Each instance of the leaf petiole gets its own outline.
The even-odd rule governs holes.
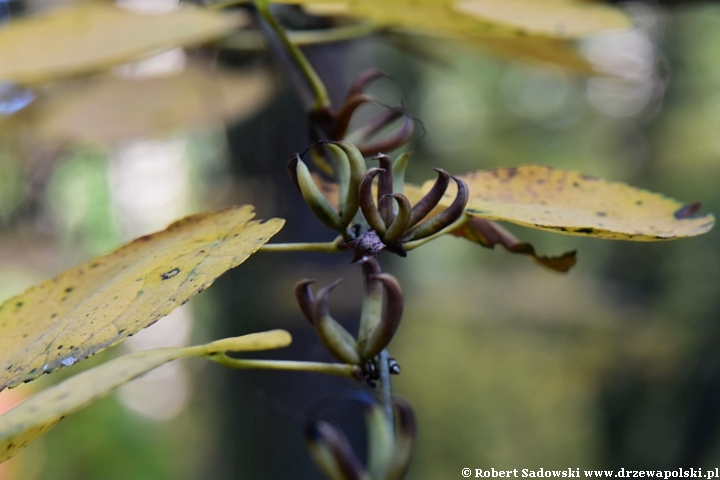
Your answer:
[[[355,365],[335,363],[294,361],[268,360],[246,359],[240,359],[232,358],[223,353],[212,355],[207,358],[229,368],[240,369],[262,369],[311,372],[329,374],[352,378],[356,378],[358,373],[359,367]]]
[[[275,243],[262,245],[258,251],[259,252],[314,252],[337,253],[346,251],[346,249],[340,247],[339,244],[343,237],[339,237],[331,242],[316,242],[294,243]]]
[[[436,233],[425,238],[413,241],[409,241],[403,245],[407,251],[412,250],[443,235],[450,233],[455,230],[459,228],[469,221],[472,217],[465,213],[464,213],[454,222]]]

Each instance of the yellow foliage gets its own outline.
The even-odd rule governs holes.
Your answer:
[[[190,68],[179,73],[147,78],[94,77],[61,84],[49,90],[28,109],[29,125],[33,138],[58,142],[71,141],[104,142],[109,143],[132,138],[152,136],[250,115],[263,105],[270,95],[272,82],[266,73],[259,71],[247,73],[232,73],[221,70],[214,71],[198,68]]]
[[[167,348],[138,352],[121,357],[79,374],[32,397],[15,408],[0,416],[0,463],[12,457],[68,415],[107,395],[117,388],[141,375],[170,361],[189,356],[206,356],[218,353],[275,349],[287,346],[291,341],[290,334],[282,329],[225,339],[203,345],[190,347]]]
[[[310,12],[318,14],[336,14],[343,11],[353,15],[370,19],[380,24],[437,36],[460,39],[505,57],[545,61],[586,73],[592,73],[595,69],[583,56],[576,51],[570,40],[611,30],[626,29],[631,26],[630,19],[622,10],[612,6],[572,0],[395,0],[391,2],[376,0],[354,0],[343,2],[320,0],[278,0],[283,3],[295,3],[304,5]]]
[[[54,279],[46,281],[7,301],[0,308],[0,390],[74,363],[119,342],[153,323],[212,284],[218,276],[242,263],[282,227],[284,219],[272,219],[265,222],[253,221],[254,213],[250,205],[194,215],[175,222],[165,230],[139,238],[112,253],[66,270]]]
[[[106,2],[77,5],[52,11],[39,16],[14,20],[0,32],[0,79],[22,83],[41,83],[58,78],[88,73],[131,61],[155,51],[205,42],[225,35],[245,21],[241,17],[200,9],[185,9],[158,14],[142,14],[122,9]]]
[[[684,218],[685,204],[658,194],[619,183],[611,182],[594,177],[538,165],[527,165],[519,167],[474,172],[461,177],[469,186],[470,198],[465,211],[473,216],[495,220],[502,220],[529,227],[569,234],[603,238],[639,241],[665,240],[695,236],[709,231],[715,223],[712,214]],[[441,203],[449,205],[455,195],[452,186]],[[423,191],[428,191],[434,182],[428,181],[423,187]]]

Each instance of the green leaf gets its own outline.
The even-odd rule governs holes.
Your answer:
[[[189,356],[205,356],[228,352],[267,350],[284,347],[290,344],[291,340],[290,334],[282,329],[224,339],[204,345],[188,347],[156,349],[134,353],[115,359],[72,377],[35,395],[18,406],[0,416],[0,463],[10,458],[47,431],[66,416],[109,394],[114,390],[143,374],[170,361]]]
[[[89,73],[133,60],[156,51],[206,42],[225,35],[244,22],[242,17],[206,10],[190,8],[155,14],[143,14],[119,8],[107,3],[87,3],[51,11],[40,16],[13,20],[0,34],[0,79],[27,84],[45,82],[59,78]]]
[[[504,168],[486,171],[477,171],[461,177],[469,186],[470,198],[465,211],[475,217],[512,222],[520,225],[567,234],[612,239],[640,241],[666,240],[696,236],[707,232],[713,227],[715,220],[712,214],[693,216],[697,204],[687,205],[659,194],[626,185],[572,172],[535,165],[528,165],[515,168]],[[451,187],[441,203],[448,206],[454,197],[454,191]],[[427,192],[433,184],[430,180],[421,188]]]
[[[211,285],[218,276],[242,263],[282,227],[284,219],[272,219],[265,222],[251,221],[254,216],[253,207],[243,206],[190,216],[174,223],[165,230],[139,238],[110,254],[76,266],[6,302],[0,308],[0,389],[32,380],[41,375],[75,363],[119,342],[153,323]]]

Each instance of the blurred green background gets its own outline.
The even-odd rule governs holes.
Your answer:
[[[665,243],[610,242],[507,227],[548,256],[578,249],[578,265],[565,276],[554,273],[499,248],[494,252],[458,238],[444,238],[411,253],[407,259],[382,257],[383,266],[400,278],[406,290],[406,315],[390,351],[403,366],[394,388],[414,405],[419,429],[416,454],[408,479],[459,479],[461,468],[713,468],[720,463],[720,252],[717,229],[701,237]],[[582,77],[553,67],[493,58],[447,43],[422,41],[411,48],[380,36],[307,50],[336,98],[361,69],[375,65],[393,78],[374,83],[370,90],[389,103],[402,103],[422,122],[409,148],[415,152],[408,177],[417,184],[432,176],[432,166],[458,173],[479,169],[535,163],[576,170],[657,191],[683,201],[701,200],[706,211],[720,213],[720,6],[711,3],[666,9],[654,3],[627,3],[638,25],[633,31],[583,40],[581,47],[589,57],[622,73],[623,77]],[[84,259],[106,252],[134,237],[162,227],[183,215],[235,203],[253,203],[261,216],[289,216],[288,226],[277,239],[328,240],[333,235],[311,217],[283,174],[289,154],[303,149],[307,131],[296,96],[276,75],[265,79],[276,95],[232,125],[219,122],[189,131],[120,142],[111,146],[67,144],[58,150],[34,141],[32,131],[10,130],[15,114],[5,111],[1,127],[14,134],[0,146],[0,296],[5,298]],[[339,411],[318,410],[346,424],[360,451],[363,436],[346,395],[364,387],[309,375],[224,371],[199,359],[161,369],[62,422],[19,457],[0,467],[1,480],[321,478],[303,452],[302,423],[318,400],[336,398]],[[61,373],[0,395],[0,406],[126,350],[191,343],[275,327],[291,329],[298,347],[278,357],[328,359],[294,304],[291,285],[307,276],[324,283],[343,275],[347,280],[333,301],[339,317],[353,324],[359,310],[359,267],[347,265],[349,258],[258,254],[186,306],[125,344]],[[246,54],[220,58],[228,64],[268,64],[266,57]]]

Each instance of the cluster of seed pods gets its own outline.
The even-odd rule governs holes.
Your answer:
[[[389,422],[385,409],[375,401],[370,400],[366,402],[365,421],[368,434],[368,457],[367,466],[363,465],[341,429],[325,420],[313,420],[306,425],[305,432],[307,445],[314,462],[330,480],[399,480],[405,477],[411,459],[416,433],[415,418],[410,405],[402,398],[396,396],[391,400],[395,421]]]
[[[363,262],[364,296],[359,330],[357,339],[331,316],[329,306],[330,293],[343,280],[341,279],[321,289],[314,295],[310,287],[314,280],[304,279],[295,285],[295,295],[301,310],[306,318],[315,329],[326,348],[339,360],[345,363],[359,366],[362,377],[373,387],[379,376],[376,356],[389,344],[399,325],[403,314],[404,302],[402,288],[394,276],[381,272],[380,267],[375,259],[368,259]],[[399,373],[399,366],[393,360],[389,366],[391,373]]]
[[[350,142],[324,142],[327,149],[333,154],[340,192],[336,208],[323,195],[299,154],[295,154],[288,166],[289,172],[307,204],[324,224],[340,232],[345,240],[345,246],[356,251],[355,260],[376,256],[380,250],[385,249],[402,256],[406,255],[404,244],[431,236],[450,225],[461,217],[468,200],[468,188],[465,182],[437,168],[438,178],[430,191],[413,206],[403,194],[404,175],[410,154],[400,155],[393,163],[389,156],[381,154],[373,158],[379,162],[379,167],[367,169],[362,152]],[[457,193],[452,203],[443,211],[424,221],[439,203],[448,188],[451,179],[457,184]],[[372,186],[377,176],[377,187]]]
[[[404,303],[402,287],[394,276],[382,272],[375,256],[384,249],[403,256],[407,254],[406,244],[437,234],[461,218],[468,199],[468,188],[464,182],[440,169],[435,184],[425,196],[413,206],[403,193],[405,171],[410,155],[400,155],[394,162],[384,154],[373,158],[379,162],[378,168],[367,168],[363,150],[348,142],[322,142],[332,161],[338,184],[338,196],[336,205],[326,198],[299,154],[293,157],[288,166],[290,175],[309,207],[324,224],[340,233],[344,241],[339,245],[355,251],[354,261],[361,261],[364,282],[364,297],[357,339],[332,317],[329,306],[330,295],[342,279],[320,289],[314,294],[311,288],[313,280],[303,279],[295,285],[295,294],[301,311],[316,331],[323,344],[338,360],[355,366],[356,377],[374,387],[381,376],[385,383],[387,373],[398,374],[401,368],[385,351],[398,328],[403,314]],[[414,415],[406,401],[394,397],[390,403],[388,395],[385,407],[370,401],[366,416],[369,445],[368,466],[361,464],[341,429],[323,420],[314,420],[306,427],[306,437],[311,457],[330,480],[400,480],[405,476],[410,460],[415,434]],[[448,188],[451,179],[457,184],[457,193],[450,206],[431,217]]]
[[[388,76],[376,69],[372,69],[362,72],[349,88],[343,103],[335,112],[332,108],[314,111],[310,115],[310,137],[312,141],[320,141],[329,140],[333,141],[350,140],[357,144],[358,148],[363,155],[372,155],[381,151],[391,151],[403,145],[411,138],[414,131],[414,121],[406,112],[404,108],[398,107],[390,107],[382,104],[373,96],[364,91],[373,81]],[[351,132],[348,132],[353,116],[362,105],[374,105],[382,108],[382,111]],[[380,139],[375,139],[376,135],[398,119],[403,119],[398,127],[388,135]]]

